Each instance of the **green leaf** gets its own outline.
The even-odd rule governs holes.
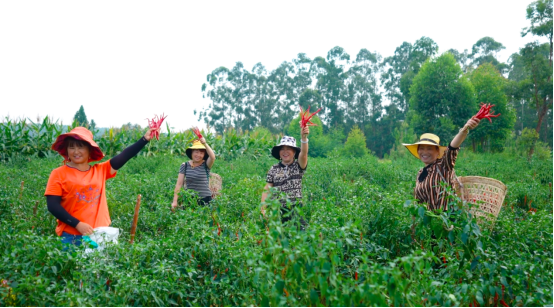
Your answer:
[[[476,299],[481,306],[485,305],[484,304],[483,296],[481,291],[477,291],[476,294]]]
[[[424,207],[420,206],[418,209],[418,213],[420,217],[420,218],[424,218],[425,217],[425,213],[426,209]]]
[[[275,289],[276,293],[280,295],[283,294],[283,290],[285,285],[285,282],[282,280],[278,280],[275,285]]]
[[[317,292],[313,289],[312,289],[309,294],[309,297],[312,304],[313,305],[315,306],[318,305],[319,301],[319,296]]]
[[[262,296],[261,307],[267,307],[271,306],[269,304],[269,298],[267,296],[263,295]]]
[[[472,261],[470,266],[470,270],[473,271],[477,266],[479,262],[480,256],[475,257]]]
[[[462,242],[465,244],[467,244],[468,237],[468,233],[464,232],[463,232],[461,236]]]

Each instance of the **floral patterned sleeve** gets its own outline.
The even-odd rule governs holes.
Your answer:
[[[266,182],[269,183],[273,184],[274,182],[274,169],[272,166],[271,169],[268,171],[266,179]]]

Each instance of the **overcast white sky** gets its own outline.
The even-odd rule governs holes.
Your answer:
[[[474,0],[458,1],[278,1],[22,1],[0,1],[0,116],[42,118],[47,115],[69,124],[80,105],[84,106],[88,119],[94,119],[99,127],[119,126],[129,122],[146,126],[146,118],[164,112],[171,126],[178,130],[188,129],[193,125],[203,126],[192,113],[194,109],[199,110],[209,102],[202,98],[201,85],[212,70],[220,66],[232,67],[239,60],[249,69],[260,61],[269,72],[285,61],[291,61],[301,51],[310,57],[323,56],[334,46],[341,46],[353,57],[363,48],[380,53],[384,57],[392,55],[396,47],[406,41],[412,43],[425,35],[438,43],[441,53],[453,47],[461,51],[470,48],[480,37],[491,36],[507,48],[498,55],[503,62],[526,43],[537,38],[520,36],[521,29],[529,25],[524,13],[531,0],[505,1]]]

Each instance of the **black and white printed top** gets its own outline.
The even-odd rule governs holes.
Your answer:
[[[209,188],[209,183],[208,174],[210,173],[210,169],[207,166],[205,160],[202,164],[194,168],[192,168],[188,162],[183,163],[180,167],[179,174],[185,174],[186,187],[188,190],[192,190],[198,193],[199,196],[203,198],[205,197],[212,196],[212,193]]]
[[[302,199],[302,179],[306,169],[301,168],[297,160],[295,160],[291,165],[286,166],[281,162],[272,166],[268,172],[266,182],[273,184],[274,187],[285,193],[287,197],[293,204]],[[280,202],[284,205],[286,205],[286,200],[281,198]]]

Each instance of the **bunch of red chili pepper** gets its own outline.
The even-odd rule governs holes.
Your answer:
[[[203,138],[203,137],[200,131],[197,127],[193,127],[191,128],[194,133],[198,138],[199,139]]]
[[[320,108],[315,112],[311,114],[309,113],[310,107],[309,105],[308,108],[303,114],[302,106],[301,108],[300,106],[301,122],[301,128],[303,128],[307,126],[315,126],[318,124],[315,124],[310,121],[312,117],[320,111],[321,111],[321,108]]]
[[[488,104],[484,103],[481,103],[481,108],[477,114],[474,117],[478,119],[482,119],[487,118],[492,124],[492,122],[491,118],[500,116],[500,113],[495,115],[491,112],[491,108],[495,106],[495,105]]]
[[[159,132],[157,129],[158,129],[162,126],[161,125],[167,116],[164,116],[162,113],[162,116],[158,117],[156,114],[155,116],[152,120],[148,119],[147,119],[149,123],[149,127],[152,129],[156,129],[157,130],[152,131],[151,134],[151,138],[156,137],[157,140],[159,140]]]

